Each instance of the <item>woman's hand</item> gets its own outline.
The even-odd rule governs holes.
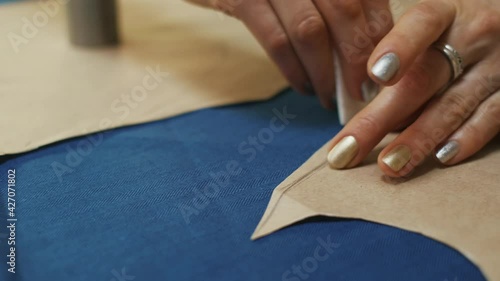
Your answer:
[[[395,129],[407,126],[401,134],[379,154],[378,164],[385,174],[392,177],[406,176],[430,154],[434,154],[439,161],[446,165],[454,165],[472,156],[496,136],[500,130],[500,0],[423,0],[406,12],[377,46],[369,59],[368,68],[371,77],[376,81],[388,86],[332,140],[332,149],[328,157],[331,167],[339,169],[357,166],[384,136]],[[442,93],[437,95],[449,82],[454,73],[446,56],[432,45],[435,41],[450,45],[462,56],[465,72]]]
[[[334,65],[333,51],[337,51],[347,91],[354,97],[361,100],[363,96],[362,85],[366,89],[365,93],[369,95],[370,81],[366,68],[367,61],[375,46],[391,28],[393,24],[391,14],[389,10],[389,0],[187,0],[214,8],[234,16],[242,21],[253,34],[293,87],[298,91],[305,94],[316,94],[325,108],[332,108],[332,99],[335,92]]]

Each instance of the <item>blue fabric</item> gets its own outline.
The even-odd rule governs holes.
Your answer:
[[[270,101],[204,110],[165,120],[60,142],[26,154],[3,158],[0,168],[1,232],[5,238],[7,169],[15,168],[17,182],[16,275],[6,272],[7,245],[5,239],[0,239],[2,280],[33,281],[103,280],[107,281],[152,280],[309,280],[365,281],[383,280],[426,281],[485,280],[477,268],[456,251],[442,244],[417,234],[386,226],[357,220],[342,220],[318,218],[292,226],[252,243],[249,238],[265,209],[273,189],[340,129],[335,113],[322,110],[315,98],[297,96],[289,90]],[[280,117],[285,106],[288,113],[294,115],[284,127]],[[248,143],[251,136],[258,136],[259,150]],[[211,198],[199,196],[206,189]],[[183,211],[193,210],[192,216],[183,215]],[[222,177],[223,172],[228,174],[228,166],[233,175]],[[53,167],[59,167],[59,179]],[[68,169],[61,173],[63,165]]]
[[[23,0],[0,0],[0,4],[12,2],[18,2]]]

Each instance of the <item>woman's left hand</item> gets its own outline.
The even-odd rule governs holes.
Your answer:
[[[406,12],[378,45],[369,59],[368,70],[372,78],[387,87],[363,110],[355,116],[332,141],[328,160],[332,168],[339,169],[357,166],[375,146],[391,131],[407,126],[401,134],[380,153],[378,163],[385,174],[392,177],[405,177],[428,156],[434,154],[439,161],[446,165],[454,165],[473,155],[494,138],[500,132],[500,0],[423,0]],[[464,73],[452,81],[445,91],[440,93],[455,76],[450,59],[436,46],[435,41],[452,46],[463,60]]]

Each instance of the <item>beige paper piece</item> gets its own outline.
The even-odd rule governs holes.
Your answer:
[[[439,168],[432,159],[417,170],[410,180],[398,182],[389,181],[384,178],[376,163],[378,152],[395,136],[389,136],[372,153],[361,167],[341,171],[331,170],[326,162],[327,149],[326,145],[317,152],[306,162],[275,189],[264,215],[251,238],[257,239],[303,219],[309,217],[319,215],[363,219],[398,227],[423,234],[454,247],[478,265],[489,280],[500,281],[500,137],[495,140],[474,159],[458,166],[447,168]]]
[[[57,141],[107,129],[161,119],[204,108],[242,102],[264,100],[269,98],[288,85],[243,25],[236,20],[219,13],[198,7],[182,1],[148,0],[119,0],[122,45],[115,49],[87,49],[70,46],[66,30],[65,6],[57,3],[65,1],[49,1],[52,5],[43,6],[37,3],[42,1],[0,5],[0,132],[0,155],[27,151]],[[169,74],[150,74],[156,71]]]
[[[335,96],[339,121],[340,124],[343,125],[347,124],[354,116],[366,106],[369,102],[358,101],[351,96],[347,90],[343,79],[343,75],[340,68],[339,59],[335,59],[335,68],[336,78],[335,76],[336,84],[336,94]]]
[[[113,128],[166,118],[204,108],[248,101],[256,101],[268,99],[287,86],[286,82],[242,24],[235,20],[220,13],[196,7],[182,1],[146,0],[119,0],[122,47],[115,49],[90,49],[76,48],[68,44],[66,27],[65,6],[57,3],[64,1],[47,0],[43,6],[34,2],[0,5],[0,34],[6,34],[0,41],[0,111],[4,117],[0,119],[0,131],[9,132],[0,139],[0,155],[24,152],[64,139]],[[352,99],[346,91],[339,71],[337,71],[337,103],[340,122],[344,124],[366,104]],[[391,0],[391,8],[396,17],[409,7],[415,0]],[[169,75],[160,76],[150,74],[155,70]]]

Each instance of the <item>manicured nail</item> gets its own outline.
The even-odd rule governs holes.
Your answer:
[[[362,83],[361,87],[363,99],[366,102],[370,102],[375,98],[378,93],[380,88],[379,85],[372,80],[370,79],[369,79]]]
[[[347,136],[342,139],[329,153],[327,159],[329,163],[331,168],[336,169],[342,169],[346,167],[353,159],[357,154],[359,150],[358,144],[356,140],[353,136]]]
[[[459,150],[459,143],[456,141],[450,141],[437,151],[436,156],[437,159],[443,164],[445,164],[458,154]]]
[[[390,168],[395,172],[399,172],[411,159],[412,155],[410,148],[404,145],[401,145],[396,147],[392,150],[385,156],[383,157],[382,161]]]
[[[388,53],[380,58],[374,65],[371,70],[372,74],[382,81],[386,82],[390,80],[396,73],[399,69],[400,65],[400,61],[398,56],[394,53]]]

